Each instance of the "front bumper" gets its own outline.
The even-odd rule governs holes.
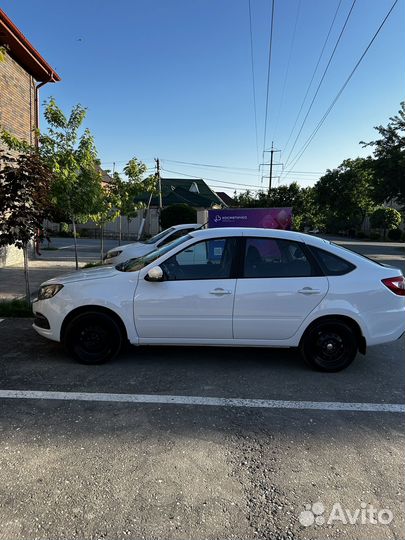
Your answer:
[[[32,326],[35,331],[42,336],[53,341],[60,342],[60,331],[63,318],[60,314],[60,306],[47,300],[34,300],[32,306],[34,317],[34,322]]]

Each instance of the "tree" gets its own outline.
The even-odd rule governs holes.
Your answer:
[[[45,103],[44,115],[48,124],[47,133],[39,136],[40,152],[43,158],[53,172],[54,178],[51,196],[53,205],[59,210],[67,214],[72,224],[74,240],[76,269],[78,269],[78,259],[76,237],[76,223],[86,221],[98,211],[97,205],[102,195],[101,175],[97,167],[97,153],[92,135],[87,128],[79,137],[79,132],[86,115],[86,109],[77,104],[72,110],[68,119],[57,105],[53,97]]]
[[[366,143],[362,141],[363,147],[372,146],[375,148],[373,154],[375,159],[372,161],[374,173],[373,186],[373,194],[376,202],[382,203],[391,200],[397,201],[403,208],[405,204],[405,102],[401,102],[401,107],[397,115],[390,118],[387,127],[381,125],[375,127],[381,137],[377,140]]]
[[[6,245],[13,244],[17,247],[23,249],[24,257],[24,269],[26,288],[26,299],[30,303],[30,289],[28,267],[27,245],[34,237],[41,226],[50,204],[50,194],[52,175],[41,159],[37,152],[32,151],[26,154],[21,154],[15,157],[5,153],[0,154],[0,245]]]
[[[166,229],[172,226],[187,223],[195,223],[197,218],[197,214],[196,209],[184,203],[180,203],[171,205],[165,208],[161,211],[160,220],[162,228]]]
[[[398,228],[400,224],[402,219],[401,215],[399,211],[393,208],[387,207],[377,208],[370,216],[370,223],[373,228],[377,228],[383,230],[384,239],[386,239],[386,231]]]
[[[300,187],[296,181],[288,185],[282,185],[271,189],[270,192],[259,192],[255,195],[249,190],[241,194],[235,196],[236,204],[240,207],[248,208],[261,207],[265,208],[278,207],[291,207],[293,210],[294,222],[294,228],[299,229],[303,229],[306,227],[320,227],[322,224],[316,202],[314,189],[310,187],[304,188]]]
[[[104,254],[104,227],[106,222],[115,221],[119,213],[118,208],[118,197],[112,188],[108,185],[99,190],[95,204],[96,209],[97,207],[97,212],[89,217],[100,227],[100,261],[103,262]]]
[[[323,215],[328,229],[334,232],[360,228],[366,216],[374,207],[371,189],[372,175],[371,159],[358,158],[346,160],[335,169],[327,171],[314,186],[315,198],[319,208]]]
[[[135,157],[128,161],[124,168],[125,180],[117,173],[113,173],[113,181],[110,187],[116,199],[117,210],[121,221],[121,216],[126,216],[129,225],[130,220],[137,216],[139,210],[149,207],[152,196],[158,192],[157,181],[157,176],[153,175],[143,178],[147,169],[146,165]],[[137,200],[140,196],[146,193],[149,194],[149,203]],[[119,243],[121,243],[121,222],[120,224]]]

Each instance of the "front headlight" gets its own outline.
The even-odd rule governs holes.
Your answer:
[[[53,285],[49,285],[41,286],[39,290],[38,296],[38,300],[42,300],[49,299],[53,297],[63,288],[63,284],[51,284]]]
[[[105,259],[108,259],[118,257],[122,252],[122,250],[114,250],[116,251],[111,251],[106,254]]]

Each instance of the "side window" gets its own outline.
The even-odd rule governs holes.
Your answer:
[[[293,241],[270,238],[247,238],[246,245],[244,267],[244,278],[274,278],[297,277],[304,277],[320,274],[308,259],[303,249],[299,243]]]
[[[323,270],[326,275],[343,275],[348,273],[355,269],[355,265],[346,260],[327,251],[311,246],[310,248],[312,252],[319,262],[319,263]]]
[[[164,261],[161,265],[167,280],[190,280],[213,279],[226,279],[231,277],[232,266],[236,251],[236,238],[225,238],[223,239],[213,239],[200,242],[187,247],[177,254]]]

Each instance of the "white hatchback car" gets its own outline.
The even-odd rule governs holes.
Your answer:
[[[141,241],[119,246],[108,251],[104,258],[104,262],[109,265],[111,264],[115,265],[126,260],[133,258],[145,256],[149,253],[158,249],[180,237],[200,228],[202,224],[192,223],[190,224],[184,224],[173,226],[144,241]]]
[[[42,284],[37,301],[33,304],[35,331],[50,339],[63,342],[76,359],[87,364],[102,363],[116,356],[126,340],[135,345],[193,345],[279,347],[299,347],[308,363],[314,368],[326,371],[338,371],[350,365],[358,351],[365,353],[366,347],[396,340],[405,332],[405,281],[400,270],[385,266],[322,239],[295,232],[265,229],[223,228],[197,231],[177,239],[172,243],[141,258],[134,259],[113,267],[96,268],[53,279]]]

